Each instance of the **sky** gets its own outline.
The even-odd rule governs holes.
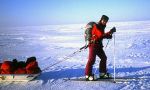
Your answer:
[[[19,26],[45,25],[62,24],[69,24],[88,23],[89,21],[93,21],[97,22],[103,14],[109,16],[111,22],[112,21],[129,21],[150,20],[149,9],[150,11],[150,0],[0,0],[0,27]]]

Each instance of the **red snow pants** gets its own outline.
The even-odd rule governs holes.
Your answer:
[[[85,71],[85,75],[92,75],[93,64],[94,64],[96,59],[96,55],[101,59],[99,65],[99,72],[102,73],[106,73],[107,72],[106,67],[107,56],[106,55],[104,51],[102,46],[98,44],[90,44],[89,47],[89,54],[88,61],[86,65]]]

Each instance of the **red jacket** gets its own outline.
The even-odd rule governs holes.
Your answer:
[[[91,41],[92,42],[97,42],[101,43],[104,38],[108,38],[107,39],[111,37],[111,33],[110,32],[104,33],[104,30],[98,27],[97,24],[94,24],[92,30],[91,34],[92,32]]]

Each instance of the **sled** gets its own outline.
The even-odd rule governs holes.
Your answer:
[[[36,78],[41,74],[39,73],[37,74],[0,74],[0,82],[3,81],[26,81],[27,82],[32,80]]]

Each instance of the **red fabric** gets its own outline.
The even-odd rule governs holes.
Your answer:
[[[16,74],[26,74],[26,69],[24,68],[19,68],[13,73]]]
[[[22,62],[24,61],[19,62],[15,61],[17,62],[13,61],[14,62],[9,61],[5,61],[1,64],[0,62],[0,73],[3,74],[35,74],[41,72],[41,70],[38,66],[38,62],[36,62],[36,58],[34,57],[32,57],[28,59],[26,63]]]
[[[99,64],[99,72],[107,73],[106,72],[106,64],[107,58],[104,51],[103,50],[99,44],[90,44],[89,47],[89,56],[88,61],[86,65],[85,71],[85,75],[92,75],[93,64],[94,64],[96,59],[96,55],[98,55],[98,56],[101,60]]]
[[[4,61],[4,63],[2,63],[1,68],[1,74],[12,74],[13,72],[12,62],[10,61]]]
[[[40,72],[41,72],[40,68],[36,67],[38,68],[30,69],[28,69],[26,70],[27,74],[36,74]]]
[[[38,67],[38,63],[35,61],[31,62],[26,66],[26,70],[27,69],[37,68]]]
[[[34,74],[39,73],[40,69],[39,70],[38,63],[35,61],[31,62],[26,66],[26,68],[27,74]]]
[[[95,25],[97,24],[95,24],[92,29],[92,36],[91,40],[96,41],[101,38],[103,37],[103,33],[102,30],[98,30],[97,26]]]

